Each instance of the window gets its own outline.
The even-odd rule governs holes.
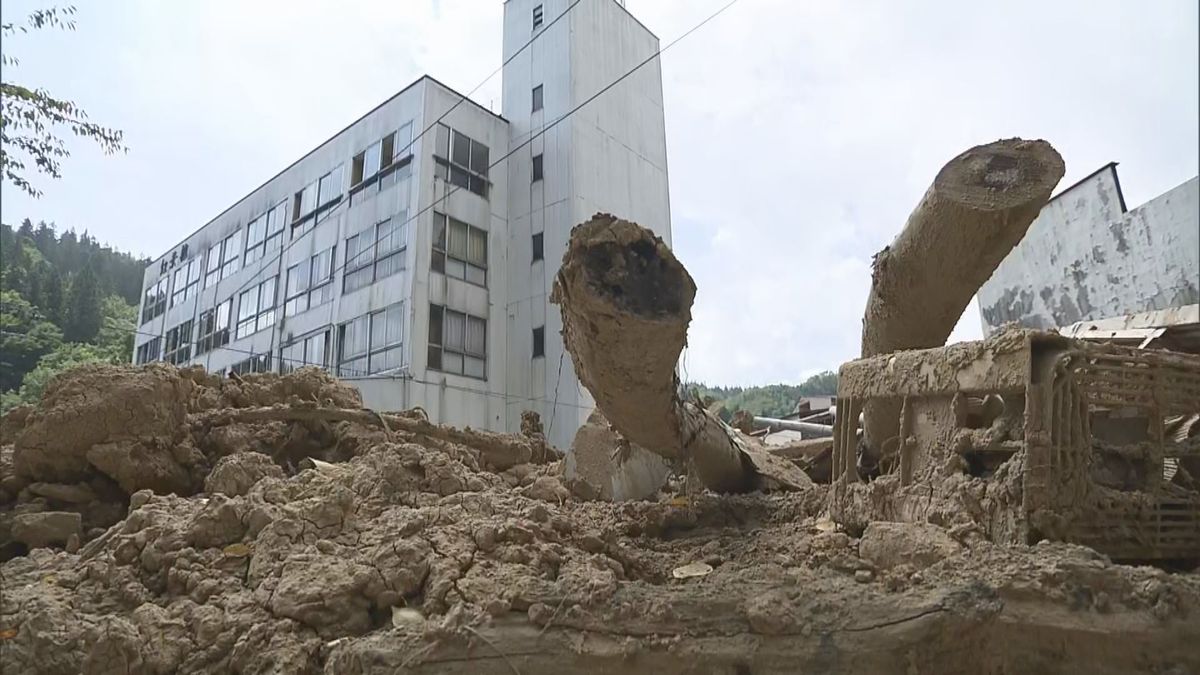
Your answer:
[[[241,247],[241,230],[239,229],[224,239],[209,248],[204,285],[205,289],[212,286],[222,279],[228,277],[238,271],[238,257]]]
[[[436,130],[434,151],[435,163],[435,176],[487,198],[488,186],[487,176],[489,169],[489,147],[439,123]]]
[[[351,206],[377,193],[381,192],[411,177],[411,158],[412,122],[408,122],[394,132],[388,134],[353,158],[351,169]]]
[[[295,223],[314,211],[317,205],[317,181],[314,181],[294,194],[293,201],[293,210],[291,220]]]
[[[543,24],[544,13],[543,12],[543,5],[539,4],[533,8],[532,25],[533,29],[535,30]]]
[[[344,165],[340,164],[330,172],[321,177],[318,182],[317,202],[318,208],[325,208],[337,201],[342,197],[344,177]]]
[[[434,216],[431,270],[485,287],[487,283],[488,237],[487,232],[435,211]]]
[[[162,337],[156,337],[137,347],[136,354],[136,363],[140,365],[159,360],[161,351]]]
[[[339,326],[339,341],[338,376],[360,376],[379,373],[400,368],[402,359],[404,303],[397,303],[386,308],[357,318]]]
[[[537,261],[543,260],[544,237],[544,233],[537,233],[532,236],[532,261],[536,262]]]
[[[174,288],[171,299],[171,306],[175,306],[191,297],[195,297],[199,284],[201,273],[200,258],[194,258],[177,268],[174,274]]]
[[[322,368],[328,368],[330,330],[326,329],[316,333],[293,341],[283,346],[280,351],[280,373],[288,373],[305,366],[316,366]]]
[[[190,319],[169,330],[166,334],[164,360],[169,363],[178,365],[186,362],[191,358],[192,320]]]
[[[199,333],[196,344],[196,356],[228,344],[230,340],[230,331],[233,299],[231,298],[213,308],[202,312],[199,319]]]
[[[428,361],[427,368],[486,379],[486,320],[432,304],[430,304]]]
[[[275,309],[277,276],[263,282],[257,286],[241,293],[239,301],[238,322],[235,336],[240,339],[271,326],[275,323]]]
[[[284,316],[292,316],[321,305],[332,299],[333,291],[332,281],[333,265],[336,247],[332,247],[314,255],[309,259],[288,268],[285,279],[285,299]]]
[[[543,109],[543,85],[538,85],[532,89],[532,111],[535,112]]]
[[[146,289],[143,301],[142,318],[142,323],[145,323],[165,312],[167,305],[170,277],[164,276]]]
[[[533,339],[532,358],[545,357],[545,326],[533,328]]]
[[[407,238],[406,212],[402,211],[396,217],[385,220],[375,226],[346,239],[346,259],[344,264],[343,293],[348,293],[404,270]]]
[[[286,201],[277,205],[267,212],[251,221],[247,228],[245,259],[246,265],[264,257],[271,251],[280,247],[287,213]]]
[[[544,177],[543,168],[543,154],[539,154],[532,157],[532,182],[542,181]]]
[[[263,354],[261,355],[256,355],[237,363],[230,367],[230,372],[239,375],[244,375],[254,373],[265,373],[271,371],[271,354]]]

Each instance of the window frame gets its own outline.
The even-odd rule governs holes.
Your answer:
[[[532,358],[545,358],[545,325],[532,328]]]
[[[544,261],[544,232],[533,233],[531,237],[531,245],[532,249],[531,258],[531,262]]]
[[[300,368],[310,366],[318,367],[324,370],[329,370],[333,346],[332,341],[333,337],[332,326],[326,326],[291,340],[279,348],[279,360],[278,369],[281,374],[292,372]],[[316,338],[323,338],[321,363],[317,363],[309,360],[309,342]],[[300,359],[288,355],[288,350],[300,346]],[[293,365],[297,363],[301,365]]]
[[[381,374],[404,368],[403,353],[405,342],[405,302],[401,301],[364,314],[337,325],[337,335],[336,372],[339,377],[362,377]],[[361,350],[348,355],[345,350],[348,341],[346,336],[348,329],[353,326],[357,330],[365,331]],[[392,364],[376,368],[375,359],[381,359],[394,352],[398,359]],[[382,344],[375,344],[377,325],[378,321],[382,321],[384,340]],[[394,320],[399,334],[390,340],[389,325]],[[359,364],[366,363],[364,368],[350,368],[349,364]]]
[[[142,325],[165,313],[169,296],[171,275],[166,275],[161,277],[145,289],[143,298],[142,319]]]
[[[532,90],[531,113],[543,110],[544,106],[544,88],[543,84],[537,84]]]
[[[198,287],[202,274],[199,256],[192,258],[185,263],[181,263],[170,276],[174,279],[170,302],[171,307],[187,301],[189,297],[194,298],[198,292]],[[178,288],[181,277],[183,282],[183,288]]]
[[[238,299],[238,313],[236,322],[235,339],[241,339],[250,336],[274,326],[277,320],[278,280],[278,275],[265,280],[257,285],[240,293]],[[255,293],[255,309],[249,314],[244,316],[245,300],[250,293]],[[264,292],[270,284],[270,304],[264,307]]]
[[[135,361],[136,365],[143,365],[160,360],[162,351],[162,336],[156,336],[153,338],[138,346],[135,352]]]
[[[208,248],[204,276],[203,288],[208,288],[214,286],[220,281],[231,276],[238,271],[237,265],[242,244],[241,231],[240,227]]]
[[[408,222],[406,209],[392,217],[383,219],[371,227],[365,228],[345,239],[345,259],[342,267],[343,295],[351,293],[367,287],[383,279],[399,274],[407,269]],[[381,232],[385,227],[393,228],[389,238],[399,238],[401,244],[380,255]],[[381,275],[380,271],[386,262],[393,267]],[[370,238],[365,240],[365,244],[358,241],[370,233]],[[369,267],[370,274],[364,274]]]
[[[543,4],[537,4],[532,11],[532,30],[536,30],[544,24],[544,11]]]
[[[281,246],[284,232],[286,228],[287,200],[283,200],[247,223],[243,257],[246,265],[265,258],[268,253]],[[261,236],[254,240],[253,229],[257,223],[261,228]]]
[[[488,231],[442,213],[435,210],[433,217],[430,270],[450,278],[454,278],[484,288],[488,288],[490,245],[490,235]],[[464,235],[467,240],[463,248],[464,254],[460,255],[454,252],[454,242],[452,236],[456,224],[465,227]],[[483,253],[482,263],[470,260],[472,235],[482,235]],[[451,265],[450,260],[462,266],[462,274],[452,273],[455,267]],[[481,279],[470,278],[473,270]]]
[[[230,366],[229,371],[238,375],[246,375],[256,373],[266,373],[271,372],[272,356],[269,352],[264,354],[254,354],[244,360]]]
[[[488,319],[452,309],[435,303],[429,303],[429,328],[427,342],[428,348],[426,368],[440,372],[487,381],[488,377],[487,331]],[[462,318],[463,333],[461,348],[452,344],[451,330],[447,328],[448,320]],[[478,333],[482,335],[483,342],[482,351],[471,350],[470,340],[473,325],[479,325]],[[468,359],[478,360],[482,374],[478,375],[467,373]],[[461,370],[447,368],[447,355],[460,358]],[[435,314],[440,318],[435,321]]]
[[[434,158],[435,162],[434,177],[488,199],[491,185],[488,175],[490,171],[490,147],[444,124],[438,123],[435,130]],[[467,163],[464,164],[453,158],[456,153],[457,142],[460,137],[467,142]]]
[[[181,322],[167,331],[163,347],[163,360],[174,365],[178,365],[186,363],[191,360],[194,332],[193,320],[189,318]]]
[[[199,356],[224,346],[230,342],[233,322],[233,298],[231,297],[223,302],[219,303],[213,307],[201,312],[196,332],[195,355]],[[225,316],[222,326],[221,312],[224,308]]]
[[[284,275],[283,316],[295,316],[331,301],[333,297],[332,286],[334,275],[334,263],[336,259],[336,244],[321,251],[287,268]],[[328,254],[325,277],[316,284],[313,280],[313,272],[317,269],[320,258]],[[291,281],[293,270],[303,274],[303,286],[293,291]]]
[[[540,153],[532,156],[532,178],[531,183],[535,183],[544,180],[544,153]]]

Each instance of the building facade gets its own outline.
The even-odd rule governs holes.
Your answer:
[[[565,449],[593,406],[562,347],[560,314],[547,300],[572,227],[602,210],[639,222],[671,241],[661,71],[656,58],[592,101],[597,93],[658,51],[658,39],[630,15],[619,0],[507,0],[504,12],[503,116],[496,115],[426,75],[282,171],[167,252],[147,268],[134,361],[201,365],[216,373],[284,372],[307,364],[325,368],[360,389],[367,405],[379,409],[424,408],[435,422],[515,432],[525,409],[539,412],[553,444]]]
[[[978,294],[985,335],[1013,321],[1029,328],[1048,329],[1066,327],[1081,321],[1092,321],[1184,307],[1200,302],[1200,178],[1193,178],[1132,210],[1127,210],[1114,163],[1110,163],[1061,192],[1047,203],[1018,246],[1007,256]]]

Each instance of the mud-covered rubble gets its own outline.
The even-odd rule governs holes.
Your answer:
[[[97,443],[133,443],[171,457],[188,475],[187,494],[164,494],[144,487],[125,496],[119,482],[95,465],[72,462],[76,490],[33,488],[33,477],[4,470],[5,486],[21,485],[0,508],[9,522],[13,513],[79,513],[85,541],[27,550],[0,565],[0,660],[5,672],[72,673],[578,673],[589,672],[720,673],[825,672],[1009,672],[1070,669],[1091,672],[1187,672],[1200,666],[1193,648],[1200,601],[1200,576],[1116,565],[1086,548],[1060,544],[1002,548],[986,542],[966,517],[938,526],[870,523],[857,539],[825,518],[825,487],[798,492],[736,495],[661,493],[643,501],[583,501],[563,484],[561,461],[498,468],[485,460],[488,451],[379,424],[278,420],[208,428],[182,427],[174,443],[192,443],[197,455],[146,443],[140,435]],[[297,409],[351,410],[355,399],[319,407],[323,391],[336,402],[337,384],[314,373],[217,383],[194,372],[156,366],[144,371],[118,369],[97,380],[87,406],[109,401],[103,381],[128,391],[189,391],[182,408],[191,416],[234,402],[251,411],[292,398],[258,394],[236,400],[209,387],[289,391],[297,377],[320,383],[315,397],[295,395]],[[111,527],[88,526],[90,507],[64,510],[89,490],[122,496]],[[709,574],[680,580],[671,571],[694,562],[712,566]],[[49,396],[20,432],[43,429],[34,425],[62,400]],[[139,404],[174,410],[169,401],[129,398],[123,404],[133,416]],[[66,466],[45,458],[18,466]],[[75,445],[73,458],[88,458],[89,450]],[[519,448],[532,437],[515,436]]]

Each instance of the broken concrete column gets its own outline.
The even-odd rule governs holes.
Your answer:
[[[562,308],[564,340],[580,380],[592,394],[599,409],[617,431],[629,441],[663,457],[689,459],[699,480],[710,489],[723,492],[747,491],[762,485],[757,479],[762,474],[791,487],[804,487],[812,482],[792,465],[759,466],[775,459],[741,446],[733,432],[712,413],[679,397],[675,367],[685,342],[696,287],[691,277],[662,240],[636,224],[605,214],[599,214],[574,229],[550,299]]]
[[[617,433],[599,411],[593,411],[586,423],[579,428],[564,462],[563,475],[568,482],[581,481],[590,486],[588,493],[603,501],[620,501],[650,498],[665,483],[672,467],[664,458],[629,442]]]
[[[872,285],[863,323],[862,356],[866,357],[904,350],[943,346],[973,296],[1025,234],[1064,174],[1064,161],[1049,143],[1014,138],[974,147],[951,160],[940,171],[894,242],[874,257]],[[887,444],[899,434],[900,401],[872,403],[864,412],[864,464],[871,465],[881,457]]]

